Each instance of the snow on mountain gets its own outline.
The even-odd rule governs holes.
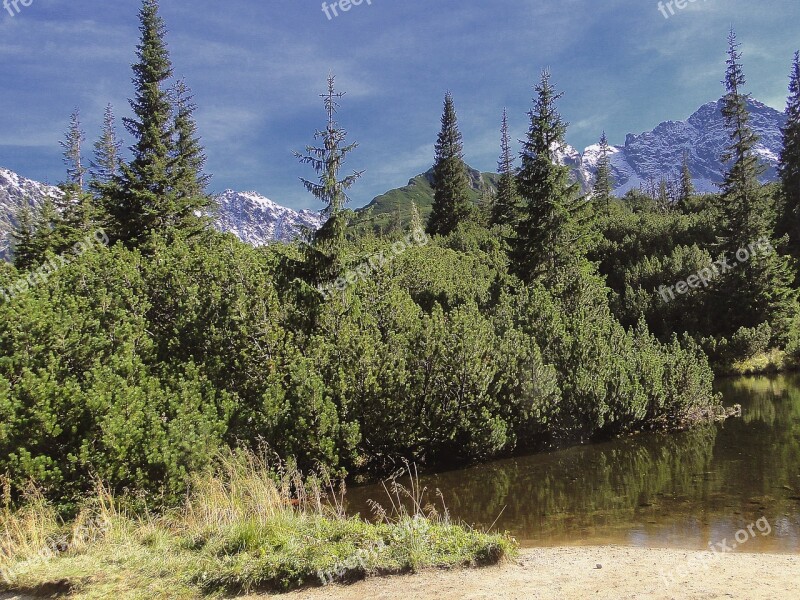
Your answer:
[[[309,210],[296,211],[282,206],[255,192],[237,192],[228,190],[217,197],[219,208],[216,225],[220,231],[234,233],[240,240],[255,246],[261,246],[273,241],[289,242],[301,236],[304,230],[315,230],[322,226],[322,217],[320,213]]]
[[[721,111],[722,99],[703,106],[685,121],[665,121],[649,132],[628,135],[624,145],[610,147],[611,161],[616,193],[620,195],[651,182],[657,183],[662,179],[677,179],[680,174],[684,152],[688,152],[690,169],[698,192],[715,192],[725,169],[719,158],[729,141]],[[290,241],[302,235],[305,229],[315,230],[321,226],[322,216],[311,210],[296,211],[282,206],[255,192],[237,192],[229,190],[216,197],[220,205],[215,227],[224,232],[231,232],[244,242],[257,246],[276,241]],[[24,178],[6,169],[0,168],[0,259],[7,258],[11,231],[15,224],[15,216],[22,205],[36,206],[46,197],[57,198],[61,193],[58,188]],[[777,179],[776,167],[782,144],[781,128],[787,123],[784,114],[753,99],[748,105],[751,116],[751,126],[760,139],[756,149],[768,168],[763,177],[764,182]],[[599,155],[599,145],[588,146],[582,153],[566,145],[556,153],[560,162],[571,167],[575,179],[587,190],[592,184]],[[480,172],[470,172],[474,185],[481,180]]]
[[[688,151],[689,167],[697,190],[703,192],[714,192],[718,190],[717,184],[721,182],[725,168],[720,159],[729,140],[721,110],[724,101],[720,100],[703,106],[685,121],[669,121],[662,123],[651,131],[637,135],[629,134],[624,145],[611,147],[611,163],[617,196],[651,181],[657,183],[662,179],[677,179],[680,175],[684,154]],[[755,100],[751,100],[748,105],[751,117],[750,126],[761,139],[755,149],[768,168],[763,177],[764,182],[776,180],[777,176],[776,168],[782,144],[781,128],[786,124],[786,115]],[[588,147],[581,155],[578,178],[585,184],[590,184],[594,179],[599,152],[599,144]]]
[[[47,197],[55,199],[63,195],[59,188],[24,178],[9,170],[0,167],[0,260],[8,258],[8,254],[10,243],[10,233],[16,226],[16,215],[20,208],[26,204],[31,207],[36,207]]]
[[[282,206],[254,192],[241,193],[229,190],[217,197],[219,205],[215,225],[218,230],[232,233],[245,242],[255,246],[260,246],[276,241],[290,242],[301,236],[305,229],[316,230],[322,225],[322,218],[320,214],[311,210],[296,211]],[[0,260],[9,258],[10,235],[16,225],[16,215],[24,204],[37,208],[46,197],[57,198],[63,194],[59,188],[24,178],[9,170],[0,167]]]
[[[577,181],[583,189],[587,189],[592,185],[593,172],[588,171],[583,168],[584,162],[584,156],[575,148],[567,143],[562,146],[554,149],[554,158],[557,163],[570,167],[571,171],[571,179]]]

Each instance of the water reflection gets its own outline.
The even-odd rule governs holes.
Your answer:
[[[757,529],[738,549],[749,552],[800,552],[800,377],[790,376],[777,378],[749,378],[725,381],[718,384],[727,404],[743,404],[743,417],[720,425],[672,435],[644,435],[592,446],[496,462],[463,470],[423,476],[422,482],[432,493],[441,489],[452,517],[474,525],[510,531],[524,545],[617,544],[705,549],[711,542],[733,541],[737,532],[765,517],[773,530],[765,536]],[[366,499],[387,500],[382,487],[353,488],[348,492],[349,511],[370,514]]]

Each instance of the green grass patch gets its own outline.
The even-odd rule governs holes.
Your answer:
[[[302,478],[295,471],[273,471],[254,459],[238,457],[225,460],[216,472],[196,479],[184,506],[157,515],[126,512],[124,499],[117,500],[101,488],[76,519],[68,523],[61,522],[56,512],[40,497],[34,495],[24,509],[0,511],[0,591],[44,594],[63,593],[79,599],[192,599],[262,591],[273,592],[430,568],[481,566],[496,563],[517,552],[514,540],[506,535],[484,533],[450,522],[449,514],[422,507],[425,491],[392,484],[391,515],[376,506],[377,523],[346,516],[341,508],[343,491],[338,491],[325,477]]]
[[[734,361],[729,370],[728,375],[749,375],[774,374],[792,370],[796,368],[796,363],[790,359],[786,352],[778,349],[771,349],[744,360]]]

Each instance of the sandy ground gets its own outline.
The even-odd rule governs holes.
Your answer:
[[[517,561],[485,569],[428,571],[413,575],[371,579],[347,586],[329,586],[273,596],[248,596],[245,600],[265,600],[269,598],[285,600],[412,600],[418,599],[452,600],[518,600],[653,599],[658,600],[683,599],[800,600],[800,555],[783,555],[734,553],[718,555],[705,569],[699,559],[708,558],[711,554],[691,551],[604,546],[598,547],[532,549],[522,551]],[[0,600],[32,600],[16,596],[0,594]]]
[[[679,550],[606,547],[556,548],[523,550],[515,563],[485,569],[425,572],[415,575],[366,580],[349,586],[333,586],[268,597],[286,600],[413,600],[418,599],[567,600],[683,599],[800,600],[800,555],[781,555],[732,553],[719,556],[705,568],[697,560],[712,556],[708,553]],[[250,596],[247,600],[263,600],[269,596]]]

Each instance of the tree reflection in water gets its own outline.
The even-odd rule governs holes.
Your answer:
[[[436,501],[435,489],[441,490],[453,518],[476,526],[510,531],[523,545],[618,544],[706,549],[709,543],[732,538],[738,530],[765,516],[772,525],[772,534],[749,540],[745,551],[800,551],[800,376],[774,378],[745,378],[720,382],[717,387],[724,395],[726,404],[743,404],[743,418],[678,434],[647,434],[606,443],[490,463],[463,470],[421,476],[421,484],[429,489],[428,500]],[[348,491],[348,510],[370,515],[366,499],[389,502],[381,486],[366,486]]]

